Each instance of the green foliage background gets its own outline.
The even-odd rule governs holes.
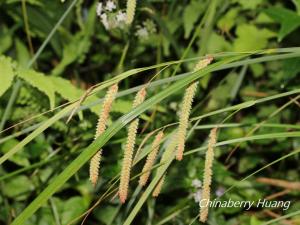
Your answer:
[[[152,190],[137,188],[137,179],[132,180],[128,204],[122,205],[114,196],[115,192],[104,198],[88,217],[84,224],[128,224],[135,217],[132,224],[193,224],[200,208],[193,198],[196,189],[192,184],[195,179],[202,180],[204,164],[203,152],[209,130],[229,115],[232,110],[227,108],[245,102],[249,103],[233,109],[238,111],[228,118],[219,134],[218,141],[229,141],[226,145],[217,147],[212,190],[215,198],[216,191],[236,187],[224,194],[223,199],[246,200],[256,200],[284,190],[282,188],[258,183],[255,178],[264,177],[286,180],[292,182],[299,181],[299,106],[300,68],[299,51],[300,0],[211,0],[172,1],[154,0],[139,1],[133,26],[106,30],[96,14],[96,1],[74,1],[2,0],[0,5],[0,131],[0,204],[0,224],[11,224],[20,213],[29,220],[17,219],[14,224],[68,224],[76,218],[90,208],[106,191],[118,187],[112,185],[121,168],[122,154],[126,139],[125,125],[134,117],[123,117],[125,122],[117,119],[129,112],[136,87],[146,83],[159,72],[150,86],[147,97],[153,99],[133,112],[135,117],[140,114],[142,121],[138,137],[138,146],[148,133],[155,129],[178,121],[184,88],[189,82],[201,76],[200,85],[193,106],[190,135],[186,145],[189,152],[182,162],[172,162],[161,195],[156,199],[146,196]],[[263,209],[220,208],[210,210],[209,224],[267,224],[273,217]],[[114,104],[109,125],[119,131],[111,138],[109,133],[93,143],[96,122],[106,87],[119,80],[121,93]],[[99,185],[94,189],[88,179],[88,165],[80,153],[88,159],[88,154],[106,142]],[[62,109],[61,105],[78,100],[88,88],[97,84],[97,90],[88,98],[70,123],[66,124],[67,113],[72,109],[72,105]],[[300,207],[299,188],[277,198],[291,201],[291,207],[286,211],[279,209],[269,209],[280,216],[296,213]],[[219,61],[200,74],[184,74],[192,71],[199,56],[212,55]],[[136,32],[139,26],[145,26],[145,21],[151,21],[156,25],[147,38],[137,37]],[[236,152],[227,160],[228,155],[239,142],[233,140],[244,137],[259,124],[259,129],[241,142]],[[38,196],[44,201],[35,213],[28,206]],[[144,162],[136,162],[132,175],[138,175]],[[43,192],[49,184],[59,184],[58,190]],[[296,215],[286,220],[299,225],[300,217]],[[267,165],[267,169],[244,180],[248,175]],[[166,130],[168,137],[161,150],[176,127],[172,126]],[[126,1],[118,1],[117,8],[125,10]],[[275,164],[268,165],[281,157],[287,157]],[[79,171],[74,162],[80,162],[83,166]],[[278,54],[281,60],[277,60],[272,54]],[[271,96],[279,96],[271,101],[267,99]],[[242,62],[235,67],[232,61]],[[218,109],[223,112],[209,115]],[[174,91],[169,97],[166,90]],[[227,59],[226,55],[238,57]],[[177,79],[177,83],[169,84]],[[196,123],[198,117],[203,118]],[[255,51],[269,49],[263,52]],[[262,61],[253,63],[257,59]]]

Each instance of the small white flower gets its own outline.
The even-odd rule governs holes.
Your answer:
[[[116,9],[116,6],[114,2],[110,0],[108,2],[107,0],[106,7],[105,9],[110,12],[114,9]]]
[[[118,11],[117,15],[116,16],[117,21],[120,22],[125,22],[126,20],[126,13],[122,12],[123,11]]]
[[[103,8],[102,7],[102,3],[100,2],[97,3],[96,12],[97,16],[99,16],[100,17],[102,13]]]
[[[177,102],[171,102],[170,105],[169,105],[172,110],[176,111],[177,110],[177,106],[178,106]]]
[[[200,188],[197,192],[193,193],[194,200],[196,203],[200,202],[202,195],[202,191]]]
[[[105,13],[100,16],[101,17],[101,21],[104,26],[107,30],[109,29],[109,25],[108,21],[107,14],[106,15]]]
[[[149,34],[146,28],[144,27],[142,27],[138,29],[136,33],[137,36],[142,38],[146,38],[144,39],[148,38]]]
[[[223,187],[219,187],[216,191],[215,193],[217,197],[218,197],[222,196],[225,192],[225,188]]]
[[[194,179],[193,181],[192,179],[192,186],[196,188],[200,188],[202,186],[202,182],[198,179]]]

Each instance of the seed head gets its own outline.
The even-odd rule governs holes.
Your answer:
[[[96,132],[95,137],[96,138],[104,132],[106,128],[106,126],[109,116],[110,111],[113,103],[115,99],[116,95],[118,91],[118,84],[115,84],[109,88],[105,96],[103,103],[102,109],[98,120]]]
[[[134,17],[136,8],[136,0],[127,0],[126,16],[126,22],[129,26],[133,21]]]
[[[209,65],[213,60],[213,57],[212,56],[208,56],[207,58],[201,60],[195,65],[194,70],[195,71],[202,69]]]
[[[105,96],[103,103],[102,109],[100,114],[99,117],[95,134],[95,139],[99,136],[105,131],[107,122],[112,105],[115,99],[116,95],[118,91],[118,84],[115,84],[109,88]],[[92,158],[90,162],[90,171],[89,169],[90,175],[90,179],[93,185],[96,186],[99,175],[99,171],[101,158],[102,154],[102,149],[100,149]]]
[[[185,147],[186,136],[190,114],[192,108],[192,104],[195,96],[198,84],[198,82],[193,82],[193,83],[189,85],[187,89],[185,91],[179,120],[178,137],[178,142],[176,159],[180,161],[181,160],[182,160]],[[205,67],[211,62],[213,58],[212,57],[208,57],[208,58],[202,60],[198,62],[194,69],[194,71],[196,71]]]
[[[185,142],[188,125],[189,118],[192,106],[192,103],[197,90],[198,82],[193,82],[186,90],[184,96],[182,104],[181,112],[179,121],[178,136],[178,143],[176,159],[178,160],[182,160],[185,146]]]
[[[173,157],[174,157],[174,150],[175,152],[177,142],[176,141],[176,137],[175,139],[173,135],[173,137],[171,137],[171,140],[166,149],[163,153],[160,162],[160,164],[167,163],[165,162]],[[158,196],[160,193],[164,183],[164,181],[166,178],[167,173],[165,171],[165,173],[161,179],[160,179],[155,188],[152,194],[153,197],[158,197]],[[161,173],[163,168],[161,167],[160,166],[157,170],[156,174],[157,174]]]
[[[159,181],[153,191],[152,196],[154,197],[158,197],[158,196],[160,193],[164,183],[165,179],[165,176],[167,175],[163,175],[163,176]]]
[[[152,144],[150,153],[148,154],[145,165],[144,166],[142,171],[142,175],[140,177],[139,184],[142,186],[144,186],[147,182],[149,178],[151,171],[152,168],[155,162],[160,145],[160,143],[163,137],[163,131],[160,131],[156,136]]]
[[[210,189],[212,178],[212,172],[213,174],[212,168],[214,157],[214,152],[213,148],[216,143],[217,135],[217,128],[213,128],[211,131],[209,136],[208,147],[206,154],[205,162],[204,175],[203,186],[202,195],[202,199],[206,201],[207,203],[210,199]],[[205,222],[206,222],[208,216],[208,212],[209,208],[208,209],[207,204],[206,203],[204,207],[200,207],[200,221],[204,223]]]
[[[135,144],[137,131],[139,123],[139,119],[137,117],[135,120],[130,123],[128,130],[128,135],[127,140],[124,151],[124,155],[121,172],[119,190],[119,196],[121,203],[125,203],[126,199],[127,199],[129,183],[130,179],[130,175]],[[145,100],[146,94],[146,90],[147,89],[143,88],[136,94],[133,104],[133,108],[134,108],[141,104]]]
[[[90,171],[89,169],[90,176],[90,180],[94,187],[96,186],[98,180],[99,174],[99,170],[102,154],[102,149],[98,151],[92,158],[90,162]]]

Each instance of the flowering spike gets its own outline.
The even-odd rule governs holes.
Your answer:
[[[160,193],[163,186],[166,175],[163,175],[163,176],[159,181],[153,191],[152,196],[154,197],[158,197],[158,196]]]
[[[118,84],[114,84],[116,85],[111,86],[107,92],[104,99],[103,104],[102,110],[99,117],[97,124],[97,127],[95,137],[96,138],[100,135],[105,131],[107,122],[112,105],[115,99],[116,95],[118,91]]]
[[[133,21],[134,17],[136,8],[136,0],[127,0],[126,16],[126,22],[129,26]]]
[[[166,163],[167,160],[171,159],[172,155],[174,158],[174,152],[176,148],[177,143],[175,137],[174,139],[174,135],[172,138],[171,136],[171,140],[166,149],[163,153],[161,157],[160,164]],[[160,179],[155,188],[152,194],[153,197],[158,197],[158,196],[160,193],[166,177],[166,171],[165,173],[161,179]],[[159,167],[157,170],[157,174],[162,172],[163,167]]]
[[[144,102],[146,95],[146,88],[144,87],[140,89],[137,93],[133,103],[133,108],[137,107],[139,105]]]
[[[206,154],[205,162],[204,175],[202,197],[201,197],[204,201],[209,202],[210,198],[210,188],[212,177],[212,168],[214,157],[214,149],[213,149],[216,143],[217,135],[217,128],[213,128],[210,132],[208,144],[208,148]],[[208,209],[207,204],[203,207],[200,206],[200,222],[206,222],[208,216],[208,212],[209,208]]]
[[[102,150],[99,150],[92,158],[90,162],[90,171],[89,169],[90,176],[90,180],[94,187],[96,186],[98,180],[99,174],[99,170],[101,159],[102,154]]]
[[[99,136],[105,131],[107,122],[112,105],[118,91],[118,84],[115,84],[109,88],[106,94],[104,99],[101,113],[100,113],[98,121],[95,135],[95,139]],[[99,169],[102,153],[102,149],[100,149],[92,158],[90,162],[90,179],[93,185],[96,186],[99,174]]]
[[[193,101],[195,96],[198,84],[198,82],[193,82],[193,83],[189,85],[187,89],[185,91],[183,100],[182,105],[181,112],[179,120],[178,137],[178,142],[176,159],[180,161],[183,157],[183,152],[184,152],[186,136],[190,114],[192,106]],[[195,65],[194,71],[196,71],[205,67],[212,61],[212,56],[207,58],[199,61],[196,66]]]
[[[119,192],[119,196],[121,203],[125,203],[126,199],[127,199],[129,182],[130,178],[130,174],[134,149],[136,138],[137,129],[138,129],[139,120],[137,117],[135,120],[130,123],[128,130],[128,135],[126,144],[124,152],[124,156],[122,166],[120,179]],[[144,86],[136,95],[133,104],[133,108],[134,108],[141,104],[144,100],[146,95],[146,90]]]
[[[140,186],[144,186],[147,182],[151,172],[152,167],[155,162],[160,145],[160,143],[162,139],[164,134],[163,131],[160,131],[156,136],[152,144],[150,153],[149,153],[147,157],[146,162],[142,170],[142,174],[140,177],[139,182]]]
[[[192,106],[192,103],[197,89],[198,83],[199,82],[194,82],[186,89],[183,100],[182,105],[180,118],[178,132],[178,145],[176,159],[178,160],[182,160],[185,146],[185,141],[188,124],[190,114]]]
[[[212,62],[213,58],[212,56],[208,56],[207,58],[201,60],[195,65],[194,70],[195,71],[202,69],[206,67]]]

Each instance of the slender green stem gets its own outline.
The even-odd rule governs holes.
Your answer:
[[[122,54],[117,67],[117,74],[122,73],[124,69],[123,70],[124,66],[124,62],[129,48],[130,42],[128,41],[123,49]]]
[[[238,76],[235,84],[230,93],[231,100],[234,100],[236,97],[241,86],[243,80],[245,76],[248,66],[246,65],[244,65],[241,70],[241,71]]]
[[[27,41],[29,46],[29,48],[31,55],[34,55],[34,51],[31,38],[30,34],[30,30],[29,27],[27,11],[26,6],[26,0],[22,0],[22,12],[24,21],[26,37],[27,37]]]

